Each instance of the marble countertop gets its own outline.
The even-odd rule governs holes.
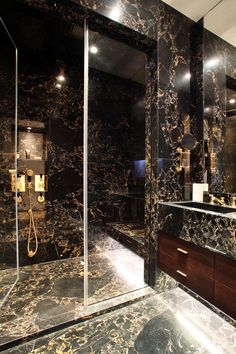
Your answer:
[[[158,211],[160,223],[159,224],[159,230],[163,231],[176,237],[192,243],[220,254],[232,259],[236,260],[236,211],[231,213],[222,213],[210,211],[203,209],[189,207],[181,205],[182,202],[160,202]]]
[[[235,207],[235,212],[222,213],[208,210],[204,209],[204,205],[209,205],[209,203],[197,202],[198,204],[202,204],[203,206],[203,208],[201,209],[188,206],[180,205],[183,203],[195,203],[192,201],[180,201],[176,202],[160,202],[159,204],[175,207],[183,209],[187,209],[193,211],[204,213],[216,216],[220,216],[225,218],[236,219],[236,209]],[[232,208],[232,207],[227,205],[224,207],[227,207]],[[223,206],[222,208],[224,208]]]

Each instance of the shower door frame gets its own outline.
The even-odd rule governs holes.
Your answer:
[[[88,305],[88,97],[89,63],[89,32],[87,19],[85,17],[84,22],[84,110],[83,143],[84,148],[83,159],[83,211],[84,217],[83,215],[84,237],[84,306],[87,307]]]
[[[14,123],[15,127],[14,136],[14,152],[13,150],[14,158],[15,175],[17,179],[18,165],[17,155],[18,137],[18,50],[16,45],[3,20],[0,15],[0,23],[3,27],[7,34],[15,49],[15,106]],[[14,194],[15,202],[15,225],[16,247],[16,278],[14,282],[11,286],[0,304],[0,310],[7,300],[9,295],[16,285],[19,280],[19,234],[18,211],[18,192],[16,187],[15,190]]]
[[[84,17],[84,127],[84,149],[83,172],[83,180],[84,186],[83,190],[84,220],[84,307],[93,306],[88,304],[88,289],[89,285],[88,274],[88,216],[88,117],[89,63],[89,31],[94,29],[100,33],[107,35],[112,38],[115,36],[118,41],[124,42],[132,47],[136,48],[146,54],[146,86],[145,109],[145,159],[146,163],[145,178],[145,234],[144,280],[149,287],[155,284],[156,264],[155,230],[152,230],[146,225],[151,224],[153,213],[156,213],[151,206],[151,191],[156,179],[154,171],[156,167],[155,159],[157,156],[157,149],[154,136],[157,131],[157,119],[153,119],[157,116],[157,107],[155,103],[157,88],[157,72],[156,68],[157,62],[157,42],[154,40],[127,28],[124,30],[123,25],[102,16],[102,21],[100,15],[96,13],[94,17],[88,15]],[[117,30],[121,25],[121,31]],[[119,296],[126,295],[126,293],[118,295]],[[127,39],[125,32],[127,30]]]

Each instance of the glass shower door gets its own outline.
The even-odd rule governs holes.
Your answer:
[[[17,118],[17,49],[14,42],[9,33],[2,19],[0,17],[0,41],[1,45],[0,66],[0,172],[1,176],[0,181],[0,307],[5,301],[16,283],[18,279],[18,231],[16,215],[17,211],[17,189],[22,182],[17,174],[16,152]]]
[[[88,84],[87,169],[87,201],[88,221],[87,226],[88,238],[88,261],[87,265],[88,277],[88,304],[92,304],[130,292],[144,287],[144,243],[145,229],[144,225],[145,141],[145,72],[146,54],[124,43],[89,29],[87,33],[88,59]]]

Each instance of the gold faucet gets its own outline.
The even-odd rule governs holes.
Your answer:
[[[224,196],[223,198],[222,196],[220,199],[216,197],[212,194],[208,195],[210,196],[210,204],[215,204],[215,202],[223,206],[224,206],[226,205],[225,200]],[[236,203],[236,197],[235,199],[235,205]]]
[[[233,196],[231,200],[231,205],[232,207],[236,208],[236,196]]]

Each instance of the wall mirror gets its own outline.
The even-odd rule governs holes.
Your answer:
[[[236,20],[235,16],[236,10],[236,4],[235,0],[223,0],[209,12],[204,16],[203,51],[203,83],[204,91],[203,95],[204,105],[204,139],[205,155],[209,161],[206,167],[205,180],[209,183],[211,191],[215,193],[228,193],[232,194],[236,193],[236,177],[235,173],[236,165]]]

